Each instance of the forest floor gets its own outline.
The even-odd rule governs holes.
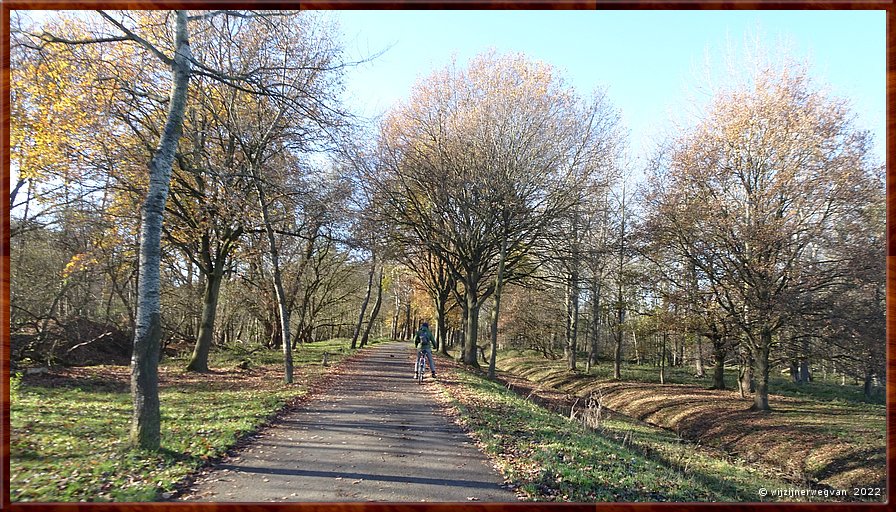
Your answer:
[[[698,385],[639,382],[614,382],[563,369],[549,365],[543,360],[536,366],[521,358],[509,357],[501,361],[499,376],[503,383],[515,392],[564,415],[584,414],[589,398],[593,398],[592,406],[600,405],[604,417],[615,414],[622,415],[668,430],[695,444],[720,449],[730,456],[761,468],[803,488],[842,489],[850,495],[865,494],[867,499],[881,501],[886,495],[886,410],[880,405],[770,394],[771,413],[759,413],[748,410],[752,402],[751,398],[742,399],[737,391],[707,389]]]
[[[387,501],[392,502],[420,502],[517,501],[517,495],[507,488],[502,478],[463,430],[451,420],[435,398],[437,386],[428,375],[422,386],[413,381],[413,351],[407,343],[396,342],[379,345],[355,359],[327,389],[315,394],[298,408],[284,415],[231,456],[203,471],[179,499],[184,501],[295,502]]]

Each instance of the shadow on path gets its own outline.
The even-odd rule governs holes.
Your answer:
[[[503,479],[491,466],[467,434],[450,420],[435,398],[437,391],[429,376],[421,386],[413,380],[414,349],[409,343],[393,342],[368,348],[366,356],[356,359],[331,386],[263,432],[235,456],[212,468],[195,481],[184,501],[239,501],[243,502],[322,501],[457,502],[518,502],[515,494],[502,486]]]

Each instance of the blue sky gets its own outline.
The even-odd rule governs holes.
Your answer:
[[[454,54],[460,63],[489,48],[518,52],[554,64],[580,93],[587,94],[596,87],[606,88],[611,103],[621,111],[624,124],[630,130],[632,155],[642,155],[675,117],[679,116],[699,82],[708,56],[711,75],[724,79],[723,61],[728,47],[743,49],[745,39],[758,34],[767,47],[787,43],[796,57],[808,57],[813,75],[835,95],[850,99],[860,128],[871,130],[875,138],[875,153],[883,163],[885,152],[886,11],[793,11],[343,11],[329,13],[340,22],[347,57],[356,59],[389,48],[381,57],[348,72],[346,99],[362,115],[374,116],[387,110],[394,102],[408,97],[415,81],[448,64]]]

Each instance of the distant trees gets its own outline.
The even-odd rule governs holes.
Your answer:
[[[600,171],[608,148],[615,143],[615,119],[604,98],[597,96],[590,103],[579,99],[550,66],[515,55],[502,56],[493,53],[477,56],[464,70],[454,65],[436,72],[418,85],[409,101],[392,111],[382,126],[380,163],[370,176],[384,202],[383,218],[392,224],[402,245],[415,245],[437,257],[462,287],[465,337],[462,356],[464,362],[476,367],[480,307],[489,296],[498,293],[512,275],[532,271],[534,248],[580,200],[579,188]]]
[[[768,384],[771,351],[782,328],[797,324],[804,312],[798,308],[842,284],[856,260],[837,249],[837,226],[853,217],[856,204],[868,204],[880,182],[874,178],[878,169],[869,163],[869,142],[867,134],[854,128],[845,102],[827,96],[812,84],[804,67],[791,61],[774,66],[757,68],[748,82],[718,93],[698,124],[671,141],[647,198],[652,233],[676,249],[698,271],[698,280],[710,288],[714,302],[724,311],[752,359],[756,386],[754,410],[768,410]]]
[[[767,411],[771,368],[789,371],[797,384],[811,380],[811,367],[847,375],[862,382],[869,396],[883,374],[883,260],[882,253],[883,191],[882,168],[871,160],[868,134],[856,128],[847,103],[824,94],[811,80],[805,65],[786,59],[774,64],[757,66],[743,80],[718,91],[697,122],[666,140],[657,158],[649,162],[647,183],[636,194],[622,185],[609,165],[581,201],[571,203],[533,247],[514,275],[504,322],[492,321],[489,332],[494,347],[499,329],[504,335],[504,345],[534,349],[553,359],[562,347],[569,369],[575,371],[577,353],[588,352],[588,370],[603,356],[613,361],[615,378],[621,378],[625,362],[654,361],[660,368],[693,364],[695,376],[711,376],[711,387],[725,389],[725,366],[738,362],[741,393],[753,392],[753,410]],[[440,125],[425,138],[407,143],[413,155],[436,154],[445,167],[452,145],[437,142],[453,125]],[[407,230],[420,218],[429,219],[437,240],[441,205],[461,203],[447,194],[404,219]],[[499,287],[498,271],[502,253],[499,236],[490,247],[484,288],[490,297]],[[414,187],[427,182],[412,170],[439,168],[416,163],[397,181]],[[443,119],[445,110],[412,116],[416,120]],[[492,231],[502,232],[498,216],[480,221]],[[474,198],[488,194],[495,188],[479,182]],[[473,162],[454,157],[451,163],[473,169]],[[492,299],[493,312],[501,304]]]
[[[884,320],[886,316],[885,245],[886,198],[883,173],[878,171],[870,180],[856,180],[852,183],[865,197],[846,212],[832,228],[828,238],[827,257],[847,263],[838,282],[822,295],[818,309],[828,314],[809,317],[813,324],[822,326],[817,331],[817,337],[823,340],[812,353],[816,359],[831,359],[833,364],[861,380],[865,397],[872,397],[875,387],[883,388],[886,375],[886,327]]]

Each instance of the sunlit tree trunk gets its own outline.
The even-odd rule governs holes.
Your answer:
[[[771,411],[768,400],[769,366],[769,355],[772,338],[772,333],[770,328],[766,327],[760,331],[760,345],[756,347],[754,359],[755,370],[754,374],[755,382],[755,386],[754,403],[750,410],[761,411]]]
[[[702,342],[701,337],[698,333],[694,335],[695,345],[695,358],[696,376],[699,378],[705,378],[705,372],[703,358]]]
[[[662,336],[661,352],[660,363],[660,372],[659,376],[660,384],[665,384],[666,378],[666,362],[667,344],[668,332],[663,331]]]
[[[740,396],[745,399],[747,393],[753,393],[755,390],[754,367],[754,358],[751,352],[747,348],[741,355],[739,377],[738,381]]]
[[[600,314],[600,307],[601,287],[599,274],[595,271],[595,275],[592,278],[591,295],[592,293],[591,312],[591,319],[592,327],[590,337],[587,365],[586,371],[590,372],[592,367],[597,363],[597,351],[601,333]]]
[[[175,44],[176,50],[172,65],[173,81],[165,126],[158,146],[150,163],[149,190],[141,211],[138,290],[135,339],[131,365],[131,381],[133,404],[133,416],[130,434],[131,443],[140,448],[156,450],[160,447],[160,407],[158,389],[158,365],[161,347],[160,288],[161,236],[163,215],[169,189],[173,162],[182,128],[187,97],[187,90],[191,69],[191,54],[188,40],[187,11],[176,11]]]
[[[293,383],[293,362],[290,338],[290,313],[284,291],[280,266],[277,240],[269,214],[269,207],[261,180],[254,165],[250,165],[250,170],[259,200],[263,223],[269,246],[269,254],[272,266],[272,280],[276,296],[280,322],[281,347],[283,351],[284,365],[284,382],[288,384]]]
[[[578,270],[574,268],[569,278],[567,286],[567,307],[566,340],[564,350],[566,357],[566,365],[568,370],[572,371],[576,370],[577,362],[577,343],[578,331],[579,309],[579,285]]]
[[[625,183],[623,180],[620,207],[620,224],[617,274],[616,278],[617,282],[617,305],[616,303],[617,314],[616,337],[614,349],[614,380],[621,380],[621,370],[622,350],[624,329],[623,325],[625,317],[625,308],[623,292],[623,276],[625,260],[626,240],[626,200]]]

